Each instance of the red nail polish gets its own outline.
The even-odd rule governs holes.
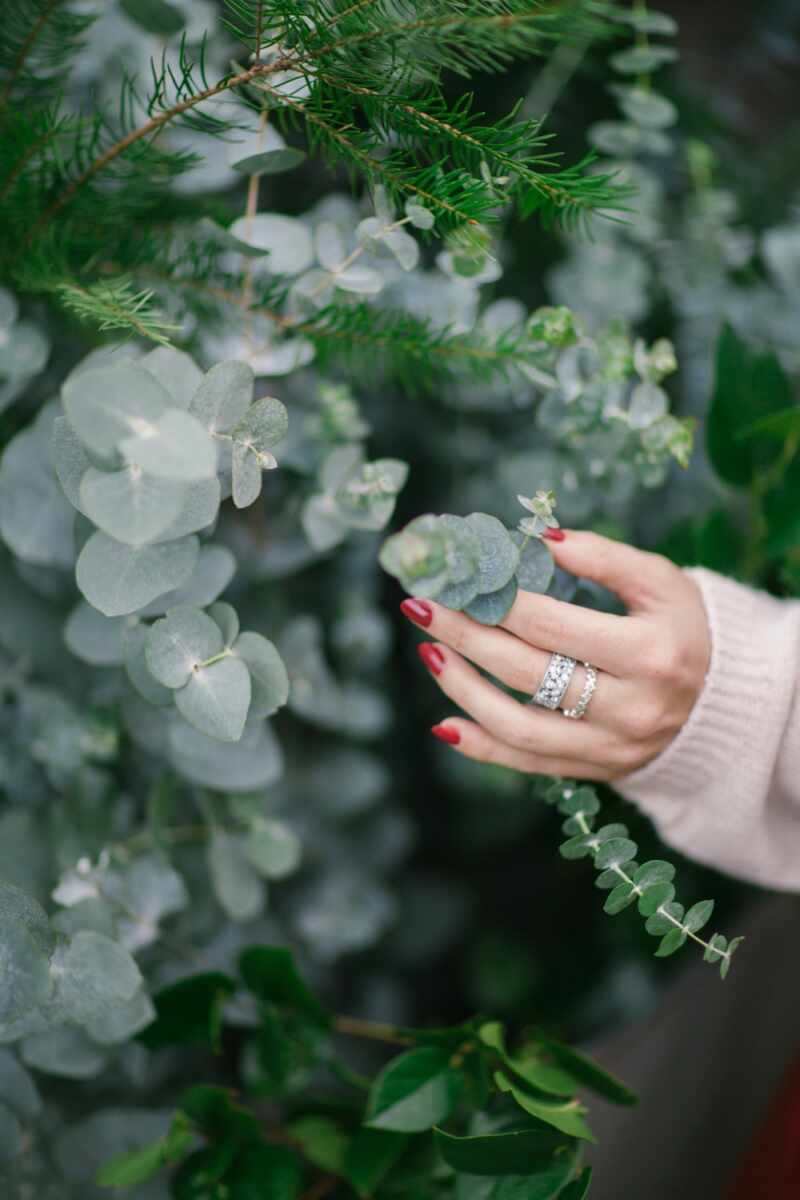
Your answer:
[[[414,599],[406,599],[401,603],[400,608],[403,614],[414,623],[426,628],[431,624],[433,617],[433,610],[427,603]]]
[[[417,648],[419,656],[424,664],[431,673],[437,676],[441,673],[445,663],[444,655],[436,646],[431,643],[422,643]]]
[[[431,733],[440,740],[451,745],[458,745],[461,739],[460,734],[457,729],[447,726],[439,724],[432,727]]]
[[[542,533],[542,537],[546,539],[558,542],[565,540],[566,534],[564,530],[560,528],[548,528]]]

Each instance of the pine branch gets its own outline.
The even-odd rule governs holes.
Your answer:
[[[476,174],[486,165],[494,174],[509,176],[509,195],[517,194],[524,216],[543,206],[567,223],[585,211],[598,208],[620,208],[628,194],[627,190],[612,183],[613,176],[586,173],[594,158],[589,156],[574,166],[545,173],[536,168],[553,164],[558,155],[542,151],[552,137],[542,132],[541,122],[535,120],[515,121],[519,106],[492,126],[480,125],[480,114],[471,113],[471,96],[465,95],[451,108],[436,91],[419,98],[408,99],[393,92],[385,93],[318,71],[317,80],[361,100],[366,117],[397,135],[403,145],[423,146],[428,157],[440,160],[449,154],[460,167]]]
[[[79,48],[82,36],[95,18],[63,10],[64,0],[15,0],[4,7],[2,40],[0,38],[0,72],[7,74],[0,92],[0,106],[7,106],[14,89],[24,84],[26,91],[32,91],[38,99],[52,82],[61,82],[65,61]]]
[[[168,333],[180,328],[166,322],[162,314],[151,307],[153,292],[146,290],[137,292],[129,280],[121,278],[116,280],[101,281],[83,287],[69,280],[56,284],[52,288],[67,309],[83,321],[95,324],[101,332],[123,330],[162,345],[169,345]]]
[[[61,194],[45,211],[31,229],[30,237],[34,236],[63,209],[84,186],[101,173],[116,159],[142,140],[157,132],[166,125],[208,99],[248,83],[254,79],[285,68],[290,61],[279,60],[271,65],[258,64],[233,76],[229,76],[197,93],[185,98],[164,111],[150,118],[143,124],[132,130],[101,153],[69,184]]]
[[[336,112],[319,92],[304,104],[289,98],[264,79],[259,79],[258,86],[271,94],[307,125],[311,145],[322,150],[334,164],[344,162],[365,176],[370,182],[383,184],[395,202],[410,195],[441,217],[440,228],[492,219],[498,199],[483,180],[459,168],[446,171],[440,166],[422,166],[413,162],[403,151],[393,151],[378,159],[377,154],[385,150],[385,142],[350,125],[339,126]]]

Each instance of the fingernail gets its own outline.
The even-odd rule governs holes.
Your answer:
[[[560,528],[548,528],[542,533],[542,537],[546,539],[558,542],[565,540],[566,534],[564,530]]]
[[[432,727],[431,732],[435,737],[444,742],[451,745],[458,745],[461,739],[460,734],[457,729],[440,724]]]
[[[401,603],[400,608],[403,614],[414,623],[426,628],[431,624],[433,616],[433,611],[429,604],[415,599],[406,599]]]
[[[436,646],[431,643],[422,643],[417,648],[419,656],[424,664],[432,674],[438,676],[441,672],[445,663],[444,655]]]

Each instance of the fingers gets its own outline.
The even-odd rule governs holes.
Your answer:
[[[525,773],[600,780],[610,778],[608,771],[604,768],[567,758],[550,757],[540,754],[515,748],[495,737],[479,725],[462,718],[448,718],[431,731],[441,740],[468,758],[487,763],[508,767]]]
[[[608,762],[614,757],[614,738],[608,731],[583,721],[568,721],[559,713],[519,703],[499,690],[457,653],[439,643],[424,643],[420,648],[420,656],[444,693],[494,737],[514,748],[546,757],[570,758],[593,764]]]
[[[644,632],[637,618],[601,613],[543,595],[519,591],[510,611],[500,624],[523,641],[551,652],[558,652],[592,664],[620,677],[629,675],[644,647]]]
[[[680,585],[681,576],[677,568],[666,558],[590,532],[566,530],[562,540],[547,540],[557,565],[573,574],[593,581],[607,588],[621,598],[631,613],[649,611],[670,600],[673,593]]]
[[[503,683],[530,696],[536,691],[544,676],[551,658],[550,652],[530,645],[500,628],[482,625],[460,612],[426,601],[424,605],[427,632],[488,672]],[[593,701],[593,723],[602,724],[613,715],[621,699],[619,682],[611,676],[605,676],[604,684]],[[573,707],[581,696],[585,675],[580,665],[574,672],[560,707]],[[404,611],[415,611],[414,605],[404,601]]]

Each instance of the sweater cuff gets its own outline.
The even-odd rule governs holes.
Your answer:
[[[720,863],[712,848],[719,841],[729,845],[748,830],[768,787],[783,732],[796,667],[785,662],[786,642],[777,634],[784,612],[781,602],[701,567],[686,570],[700,590],[711,633],[711,659],[704,686],[686,723],[666,749],[644,767],[614,782],[616,789],[648,814],[666,840],[699,860]]]

